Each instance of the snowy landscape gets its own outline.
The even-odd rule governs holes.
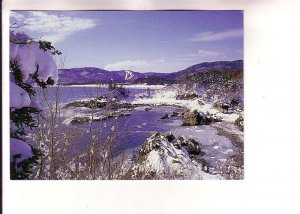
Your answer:
[[[218,54],[214,51],[199,50],[197,56],[193,55],[179,68],[165,68],[165,64],[158,68],[151,67],[150,63],[131,64],[126,61],[122,64],[107,65],[100,68],[92,65],[65,68],[66,58],[52,43],[32,37],[12,25],[10,31],[10,102],[11,134],[10,147],[11,179],[54,180],[66,179],[75,180],[109,179],[126,180],[139,180],[143,179],[166,180],[182,179],[187,180],[239,180],[244,178],[244,88],[243,61],[240,49],[233,54],[234,60],[227,59],[223,53]],[[223,48],[222,38],[226,41],[238,39],[238,44],[242,43],[240,31],[234,30],[223,33],[198,35],[189,42],[219,42]],[[14,13],[12,17],[20,20],[28,15],[47,18],[56,14]],[[157,60],[153,66],[157,66],[166,62]],[[142,72],[142,66],[146,70],[150,67],[150,71]],[[60,19],[64,15],[55,15]]]

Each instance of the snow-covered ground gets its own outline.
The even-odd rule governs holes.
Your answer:
[[[233,122],[239,117],[239,114],[234,113],[230,114],[225,114],[214,108],[213,107],[211,103],[204,103],[201,99],[183,100],[176,99],[176,97],[179,93],[179,91],[177,87],[171,86],[173,87],[166,87],[160,90],[156,90],[153,94],[150,95],[150,97],[138,97],[132,102],[133,104],[152,105],[163,105],[178,106],[187,108],[193,111],[194,110],[205,113],[209,113],[210,115],[214,115],[220,118],[224,121]]]

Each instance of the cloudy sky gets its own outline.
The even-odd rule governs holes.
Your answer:
[[[141,72],[174,72],[205,61],[230,60],[243,59],[243,13],[239,11],[127,11],[62,11],[58,12],[42,11],[13,11],[10,17],[11,24],[25,25],[15,31],[23,31],[35,38],[39,38],[53,42],[55,47],[66,56],[65,68],[84,67],[98,67],[109,70],[115,70],[128,69]]]

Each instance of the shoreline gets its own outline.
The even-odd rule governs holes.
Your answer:
[[[147,88],[154,89],[161,89],[167,86],[165,85],[153,85],[137,84],[124,85],[122,84],[117,84],[117,86],[121,86],[125,88],[130,88],[147,89]],[[71,84],[73,85],[57,85],[55,86],[64,87],[90,87],[107,88],[108,86],[108,84],[82,84],[78,85],[74,84],[75,85]]]

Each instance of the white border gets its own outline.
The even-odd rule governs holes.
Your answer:
[[[152,10],[159,9],[244,10],[245,32],[245,112],[246,119],[245,136],[245,168],[246,176],[244,181],[90,181],[10,181],[8,170],[8,132],[8,98],[8,72],[3,72],[3,128],[4,136],[3,145],[4,171],[3,184],[4,196],[3,205],[5,214],[16,214],[20,212],[27,214],[41,213],[45,214],[62,213],[83,214],[88,213],[119,214],[150,213],[238,213],[300,213],[300,209],[298,205],[300,196],[300,179],[299,146],[300,142],[298,134],[300,129],[299,122],[299,57],[300,20],[299,5],[297,1],[269,0],[253,1],[237,0],[208,0],[200,2],[196,0],[175,1],[167,0],[157,1],[123,0],[99,1],[87,0],[83,1],[75,0],[69,2],[60,0],[44,0],[43,2],[35,0],[5,0],[3,4],[3,71],[8,70],[8,29],[8,10],[13,9],[21,9],[28,10],[37,9],[58,10],[103,9],[119,9]]]

